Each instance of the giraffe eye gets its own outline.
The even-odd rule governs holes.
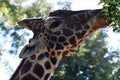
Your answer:
[[[61,21],[56,21],[52,23],[50,27],[51,28],[56,28],[60,25]]]

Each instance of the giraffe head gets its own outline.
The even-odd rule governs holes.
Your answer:
[[[17,23],[21,26],[25,26],[29,29],[33,31],[34,35],[32,39],[28,45],[23,49],[20,55],[20,57],[27,57],[32,55],[34,53],[32,52],[37,52],[38,50],[38,47],[40,47],[39,49],[42,50],[46,50],[46,51],[51,53],[51,52],[55,53],[62,52],[61,54],[64,56],[69,56],[70,53],[72,53],[77,50],[77,49],[87,36],[93,32],[99,29],[99,28],[103,28],[107,26],[112,22],[110,21],[106,21],[106,17],[102,15],[101,9],[97,9],[99,10],[90,10],[76,11],[72,11],[60,10],[50,13],[49,18],[45,19],[38,18],[34,19],[26,19],[19,22]],[[46,48],[45,46],[46,44]]]

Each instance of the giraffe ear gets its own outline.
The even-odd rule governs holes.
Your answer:
[[[30,56],[36,53],[37,52],[37,48],[36,45],[26,45],[22,50],[20,53],[19,57],[21,58],[25,58]]]
[[[39,38],[38,40],[34,40],[24,47],[21,52],[19,56],[20,58],[24,58],[32,56],[32,55],[37,53],[40,52],[45,52],[46,48],[45,46],[45,42],[43,38],[43,37]]]

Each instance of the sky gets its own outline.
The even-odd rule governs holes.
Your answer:
[[[12,55],[11,53],[11,55],[7,53],[4,53],[2,56],[0,66],[0,80],[9,80],[9,79],[11,75],[12,73],[13,75],[13,72],[17,67],[19,64],[21,60],[21,59],[18,58],[18,55]],[[72,10],[78,10],[91,9],[95,9],[102,8],[102,5],[98,5],[99,0],[72,0],[72,2],[71,6]],[[120,34],[113,33],[112,29],[109,29],[107,33],[108,35],[108,39],[107,37],[106,42],[110,45],[106,45],[109,47],[115,49],[119,47],[120,45],[120,43],[119,44],[118,41],[120,42],[120,38],[119,39]],[[55,4],[55,0],[48,0],[48,2],[54,2]],[[7,65],[7,64],[11,65],[11,69],[5,65]],[[60,8],[56,6],[54,9],[56,10]],[[7,42],[6,45],[9,45],[9,42]],[[28,38],[32,37],[30,36],[26,37]],[[33,0],[28,0],[31,1]]]

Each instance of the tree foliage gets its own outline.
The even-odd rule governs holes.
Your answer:
[[[13,0],[0,0],[0,20],[3,20],[1,21],[6,22],[10,25],[16,25],[16,21],[17,21],[25,17],[24,13],[21,12],[21,10],[20,6],[16,4],[16,5],[11,1]]]
[[[105,15],[112,19],[113,23],[111,26],[113,29],[113,31],[115,31],[119,32],[120,30],[120,0],[101,0],[100,3],[103,3],[103,10],[105,13]]]

